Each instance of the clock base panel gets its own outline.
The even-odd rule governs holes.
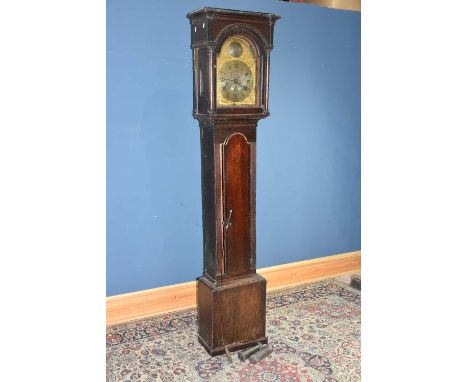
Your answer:
[[[225,353],[224,347],[227,346],[230,351],[234,351],[249,347],[259,342],[264,343],[268,342],[265,332],[266,290],[266,280],[256,273],[221,284],[216,284],[203,276],[197,279],[198,338],[200,342],[211,356]]]

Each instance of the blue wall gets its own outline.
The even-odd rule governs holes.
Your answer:
[[[192,118],[192,77],[189,22],[184,15],[202,5],[276,13],[284,17],[276,23],[274,47],[271,57],[270,117],[259,122],[257,152],[257,266],[264,267],[360,249],[360,13],[334,10],[303,4],[295,4],[276,1],[195,1],[116,0],[107,2],[107,295],[113,295],[192,280],[202,273],[202,239],[199,135],[197,121]]]

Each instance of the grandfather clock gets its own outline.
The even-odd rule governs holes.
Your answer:
[[[272,48],[274,23],[281,17],[273,14],[210,8],[203,8],[187,14],[191,24],[191,47],[193,51],[193,116],[199,121],[201,146],[204,265],[203,275],[197,279],[198,335],[199,341],[211,355],[215,355],[248,347],[258,342],[266,343],[265,326],[266,280],[256,273],[255,207],[256,157],[256,128],[259,120],[268,116],[269,55]]]

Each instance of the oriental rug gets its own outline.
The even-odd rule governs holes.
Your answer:
[[[255,366],[248,361],[242,362],[233,354],[234,363],[230,364],[225,355],[210,357],[197,340],[197,314],[195,309],[165,314],[138,321],[109,327],[106,334],[107,352],[107,381],[195,382],[199,381],[216,382],[360,382],[360,291],[352,288],[337,278],[267,293],[267,334],[273,353]]]

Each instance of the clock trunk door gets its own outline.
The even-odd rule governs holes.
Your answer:
[[[228,276],[235,276],[249,273],[250,269],[251,250],[250,245],[251,241],[250,200],[250,173],[251,159],[250,146],[244,136],[240,134],[235,134],[228,139],[224,147],[224,191],[225,195],[224,214],[224,232],[225,274]]]

